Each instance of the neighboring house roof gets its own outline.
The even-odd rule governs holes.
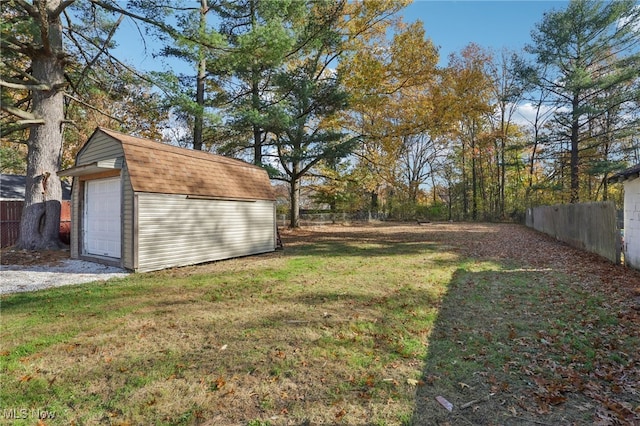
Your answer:
[[[26,180],[26,176],[20,175],[0,174],[0,199],[5,200],[24,200],[25,196]],[[61,181],[62,189],[62,200],[70,200],[71,196],[71,187],[66,181]]]
[[[261,168],[242,161],[205,152],[181,148],[147,139],[132,136],[104,128],[97,128],[86,144],[100,132],[120,142],[123,148],[126,164],[133,190],[139,192],[177,194],[206,197],[254,200],[276,200],[267,172]]]
[[[640,164],[629,168],[612,175],[609,179],[610,182],[629,180],[634,179],[640,177]]]

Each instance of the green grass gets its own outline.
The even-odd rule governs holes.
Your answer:
[[[199,418],[222,419],[221,423],[261,424],[277,418],[350,423],[375,422],[393,424],[412,415],[414,389],[405,379],[419,376],[428,336],[437,316],[437,307],[456,266],[455,255],[447,256],[431,243],[383,244],[353,241],[345,244],[310,243],[291,246],[281,253],[190,268],[136,275],[104,284],[91,284],[2,297],[1,399],[3,407],[37,407],[56,411],[56,419],[47,424],[99,424],[103,422],[191,424]]]
[[[46,425],[143,424],[195,424],[206,421],[216,424],[363,424],[406,425],[426,419],[428,424],[450,421],[449,414],[433,402],[436,395],[445,395],[457,404],[493,393],[503,399],[479,406],[476,416],[513,407],[522,410],[515,395],[533,391],[532,374],[555,381],[564,371],[550,369],[539,357],[589,375],[604,352],[596,346],[599,327],[615,328],[618,318],[606,309],[603,297],[580,291],[568,277],[559,272],[528,270],[513,262],[463,257],[448,236],[436,236],[419,227],[399,227],[390,231],[355,230],[333,239],[320,234],[286,240],[284,252],[153,273],[133,275],[125,279],[1,297],[0,398],[2,409],[38,409],[56,413]],[[618,349],[606,354],[611,363],[626,363],[637,338],[617,339]],[[34,424],[33,418],[11,424]]]

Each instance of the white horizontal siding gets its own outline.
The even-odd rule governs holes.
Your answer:
[[[259,201],[253,202],[189,199],[182,195],[174,195],[138,193],[137,215],[138,271],[146,271],[193,264],[272,251],[275,250],[275,217],[273,201]]]

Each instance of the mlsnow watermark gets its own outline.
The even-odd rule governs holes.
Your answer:
[[[10,420],[15,420],[36,419],[40,420],[51,419],[55,419],[56,413],[52,411],[36,408],[37,409],[29,408],[4,408],[0,410],[0,418]]]

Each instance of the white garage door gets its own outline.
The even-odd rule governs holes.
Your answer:
[[[115,258],[121,258],[121,201],[120,178],[112,178],[87,181],[85,187],[84,237],[84,250],[85,254],[104,256]]]

